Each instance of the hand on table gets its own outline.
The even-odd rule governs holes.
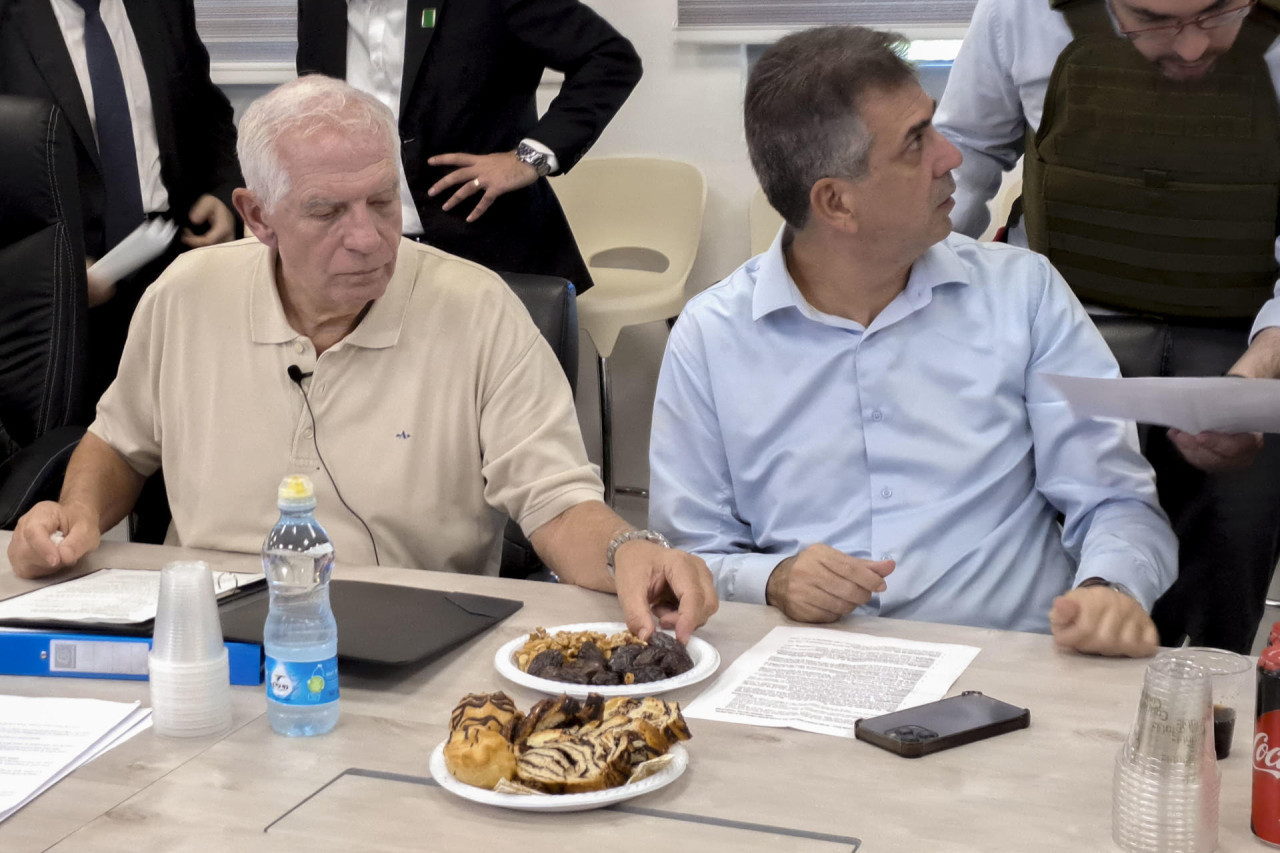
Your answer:
[[[1049,615],[1050,624],[1056,645],[1083,653],[1112,656],[1145,657],[1153,655],[1158,648],[1159,638],[1155,625],[1140,603],[1126,594],[1105,585],[1073,589],[1055,599]]]
[[[35,578],[51,574],[78,561],[81,557],[97,548],[100,540],[98,517],[90,511],[76,505],[65,506],[59,503],[44,501],[35,505],[18,521],[9,544],[8,558],[15,575],[25,578]],[[61,542],[55,541],[54,532],[62,534]]]
[[[428,163],[433,166],[459,166],[428,189],[428,195],[433,197],[451,187],[461,184],[458,190],[442,204],[442,210],[448,211],[472,195],[483,192],[483,196],[466,218],[466,222],[474,222],[484,214],[497,198],[508,192],[529,186],[537,180],[537,172],[533,167],[517,158],[515,151],[486,155],[459,153],[440,154],[429,158]]]
[[[836,621],[869,601],[872,594],[887,589],[884,578],[893,571],[895,564],[893,560],[873,561],[849,556],[822,543],[808,547],[798,554],[779,563],[769,578],[766,593],[766,603],[776,606],[792,619],[804,622],[829,622]]]
[[[1250,466],[1263,447],[1263,435],[1259,433],[1226,433],[1207,431],[1196,434],[1191,434],[1172,428],[1167,432],[1171,441],[1188,461],[1197,468],[1210,473],[1241,470]]]
[[[196,248],[230,241],[235,236],[235,218],[231,211],[221,200],[210,194],[204,194],[199,197],[190,209],[187,219],[193,224],[208,223],[209,227],[203,234],[197,234],[190,228],[183,228],[180,240],[189,247]]]
[[[719,607],[711,572],[701,559],[678,549],[666,548],[645,540],[634,540],[619,546],[615,554],[615,581],[617,593],[628,628],[643,640],[647,640],[658,627],[654,623],[655,615],[661,628],[674,628],[677,640],[686,644],[695,629],[704,624]]]

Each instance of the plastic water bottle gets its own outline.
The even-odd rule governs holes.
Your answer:
[[[335,554],[327,533],[314,517],[315,499],[313,485],[307,476],[291,475],[283,478],[278,491],[278,505],[281,515],[264,542],[261,553],[264,570],[270,588],[270,607],[264,630],[267,713],[272,730],[289,737],[325,734],[335,726],[339,715],[336,623],[329,603],[329,582]]]

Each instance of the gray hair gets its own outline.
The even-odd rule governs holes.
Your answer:
[[[246,111],[239,125],[237,152],[247,188],[256,195],[268,211],[273,210],[290,189],[290,177],[280,160],[276,142],[284,138],[310,135],[322,130],[335,128],[350,134],[368,133],[382,135],[393,158],[399,161],[399,136],[395,118],[390,109],[371,95],[361,91],[340,80],[320,75],[307,75],[284,84],[254,101]]]
[[[902,36],[859,27],[831,26],[807,30],[784,37],[763,54],[749,76],[744,102],[744,126],[750,159],[766,197],[792,228],[802,228],[808,219],[810,190],[817,181],[826,177],[860,178],[866,174],[873,138],[859,114],[859,102],[869,90],[890,91],[916,79],[914,69],[903,57],[906,43]]]

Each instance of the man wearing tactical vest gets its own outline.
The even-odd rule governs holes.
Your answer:
[[[1280,286],[1277,282],[1280,215],[1280,0],[979,0],[936,116],[936,125],[963,153],[952,219],[956,230],[977,238],[990,223],[987,203],[1024,153],[1023,192],[1005,237],[1047,255],[1086,305],[1111,345],[1125,375],[1280,377]],[[1276,436],[1143,430],[1144,451],[1156,470],[1160,499],[1180,539],[1179,581],[1157,602],[1153,615],[1165,646],[1189,642],[1248,652],[1263,612],[1264,600],[1280,551],[1280,443]]]

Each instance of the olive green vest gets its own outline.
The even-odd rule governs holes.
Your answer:
[[[1235,43],[1202,81],[1169,81],[1122,36],[1116,35],[1103,0],[1048,0],[1065,15],[1075,38],[1059,57],[1050,78],[1039,131],[1027,133],[1024,166],[1025,226],[1031,248],[1048,256],[1083,301],[1153,314],[1213,318],[1251,318],[1272,293],[1276,277],[1275,245],[1280,207],[1280,109],[1263,55],[1278,31],[1276,13],[1258,6],[1245,22]]]

